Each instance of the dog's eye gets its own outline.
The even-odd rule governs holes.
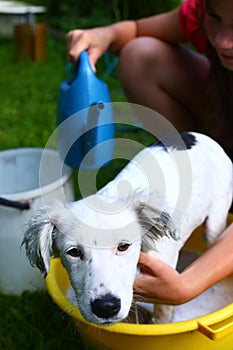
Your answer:
[[[82,248],[74,247],[70,249],[65,253],[67,254],[71,256],[71,257],[78,258],[82,259],[83,257],[83,253],[81,249]]]
[[[118,252],[124,252],[128,250],[128,248],[132,245],[128,242],[123,242],[125,241],[121,242],[120,242],[117,247]]]

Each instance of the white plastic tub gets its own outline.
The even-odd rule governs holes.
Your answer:
[[[0,152],[0,195],[1,199],[0,210],[0,290],[5,293],[14,294],[20,294],[26,290],[44,289],[45,285],[44,281],[38,269],[32,268],[26,256],[24,247],[20,248],[23,238],[23,231],[26,221],[30,219],[39,208],[56,199],[68,202],[74,200],[72,177],[72,173],[71,169],[63,165],[57,152],[53,150],[33,148],[24,148],[20,149],[14,149]]]

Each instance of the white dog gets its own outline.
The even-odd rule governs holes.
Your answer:
[[[232,201],[232,162],[217,143],[208,137],[197,133],[184,133],[171,136],[139,152],[120,173],[117,177],[94,195],[65,206],[58,204],[43,209],[28,223],[24,238],[27,254],[32,265],[36,265],[46,277],[49,270],[50,256],[60,256],[63,264],[68,272],[75,297],[75,303],[88,321],[99,324],[106,324],[121,321],[128,315],[133,297],[133,287],[140,250],[150,252],[170,265],[176,267],[179,251],[195,228],[205,222],[205,236],[208,244],[213,243],[225,228],[227,215]],[[155,307],[154,321],[161,323],[171,321],[171,308],[164,306]]]

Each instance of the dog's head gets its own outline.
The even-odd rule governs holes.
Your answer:
[[[129,209],[109,211],[104,211],[105,207],[98,211],[84,199],[65,207],[58,202],[53,207],[41,209],[26,225],[23,244],[25,244],[27,255],[32,265],[38,267],[44,276],[49,272],[50,256],[59,256],[68,273],[73,288],[75,292],[76,302],[82,314],[88,321],[100,324],[117,322],[125,318],[128,314],[131,305],[133,294],[133,284],[136,274],[137,262],[139,257],[141,241],[141,228],[135,212]]]
[[[102,202],[98,196],[91,197],[72,203],[66,207],[59,203],[55,203],[53,207],[41,209],[27,224],[23,242],[26,247],[26,253],[32,265],[38,267],[44,276],[48,274],[51,256],[59,256],[68,273],[75,295],[75,303],[79,308],[82,314],[88,321],[99,324],[106,324],[120,321],[127,317],[133,299],[133,285],[137,270],[137,265],[142,241],[148,245],[155,238],[161,234],[166,234],[168,218],[163,215],[157,216],[147,207],[145,211],[137,205],[128,206],[120,202]],[[143,235],[146,231],[150,233]]]

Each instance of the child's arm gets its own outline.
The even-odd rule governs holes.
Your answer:
[[[134,21],[121,21],[108,26],[84,30],[80,30],[78,29],[70,31],[67,35],[67,45],[68,55],[71,60],[75,61],[83,50],[88,50],[90,60],[93,66],[94,67],[98,58],[102,56],[105,51],[110,50],[111,52],[118,53],[125,44],[136,37],[143,36],[150,36],[157,37],[166,41],[177,43],[186,41],[181,31],[179,24],[179,8],[178,8],[169,12]]]
[[[181,304],[192,299],[216,283],[233,273],[233,224],[231,224],[214,244],[201,256],[180,274],[166,264],[146,254],[141,253],[139,264],[142,270],[142,274],[136,279],[134,286],[134,292],[141,295],[146,298],[151,299],[157,302],[171,304]]]

